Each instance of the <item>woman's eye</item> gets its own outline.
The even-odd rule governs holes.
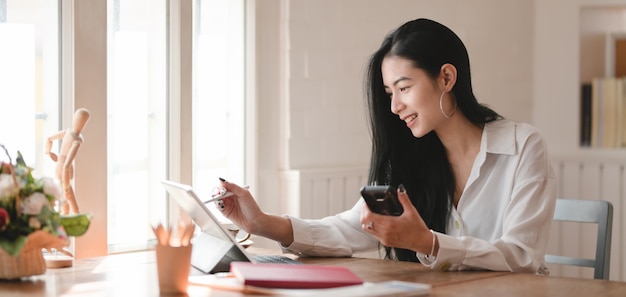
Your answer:
[[[402,87],[398,89],[401,91],[399,92],[406,93],[404,92],[408,91],[409,87]]]

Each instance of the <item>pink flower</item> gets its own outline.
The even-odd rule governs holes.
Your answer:
[[[57,229],[57,231],[59,238],[63,239],[67,239],[68,237],[66,232],[63,226],[61,224]]]
[[[44,177],[41,179],[43,183],[43,190],[46,195],[53,196],[56,200],[60,200],[61,197],[62,199],[62,194],[60,186],[51,178],[47,177]]]
[[[6,199],[14,196],[17,192],[19,190],[16,185],[15,186],[14,180],[11,174],[0,174],[0,200],[2,199]]]
[[[4,231],[7,227],[10,222],[10,218],[8,213],[6,209],[2,208],[0,208],[0,231]]]
[[[12,165],[10,163],[2,162],[1,163],[0,168],[0,172],[7,173],[9,173],[12,168]]]
[[[45,206],[50,206],[49,202],[44,194],[39,192],[35,192],[25,199],[23,201],[21,208],[22,214],[37,215],[41,213],[41,209]]]

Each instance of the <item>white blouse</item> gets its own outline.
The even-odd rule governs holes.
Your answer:
[[[509,120],[497,120],[484,125],[480,150],[475,160],[458,206],[454,208],[447,226],[446,234],[436,233],[439,243],[438,256],[426,258],[418,252],[417,256],[423,264],[435,269],[446,270],[458,270],[479,269],[547,274],[544,258],[556,201],[556,178],[551,165],[544,140],[540,131],[530,125]],[[353,208],[333,216],[312,220],[290,217],[294,233],[294,242],[282,250],[300,255],[321,256],[346,256],[378,249],[378,240],[361,229],[360,212],[365,202],[360,198]]]

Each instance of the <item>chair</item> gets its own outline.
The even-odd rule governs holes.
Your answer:
[[[545,254],[545,259],[546,263],[587,267],[594,267],[594,279],[609,279],[610,257],[612,229],[613,215],[613,206],[609,201],[595,200],[587,200],[565,199],[559,198],[556,203],[556,207],[554,217],[554,221],[562,221],[586,223],[594,223],[598,224],[597,235],[596,252],[595,259],[589,259]]]

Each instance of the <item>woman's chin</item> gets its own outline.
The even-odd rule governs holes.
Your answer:
[[[415,129],[411,129],[412,135],[417,138],[420,138],[424,136],[429,132],[431,131],[423,131],[422,129],[418,129],[414,128]]]

